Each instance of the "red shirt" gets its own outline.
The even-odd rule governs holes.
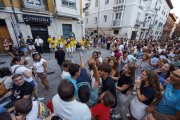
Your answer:
[[[97,120],[110,120],[110,107],[106,107],[104,104],[100,103],[97,104],[91,108],[91,112],[92,114],[96,119]]]

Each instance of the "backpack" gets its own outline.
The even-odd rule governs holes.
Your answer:
[[[46,107],[47,106],[42,103],[42,102],[38,102],[38,118],[43,118],[43,119],[47,118],[50,114],[50,110]]]
[[[8,91],[9,90],[5,88],[4,81],[10,77],[4,77],[2,81],[0,83],[0,97],[4,96]]]
[[[4,68],[0,68],[0,77],[3,77],[12,75],[12,74],[8,67],[2,67]]]

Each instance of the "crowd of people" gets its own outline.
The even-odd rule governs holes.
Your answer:
[[[107,45],[106,48],[111,51],[110,55],[103,58],[101,56],[101,51],[94,51],[87,61],[87,66],[81,54],[79,55],[80,63],[78,64],[70,60],[66,59],[65,55],[71,56],[75,49],[75,46],[78,42],[73,38],[69,38],[65,41],[62,37],[58,40],[49,36],[48,40],[50,51],[55,53],[55,57],[62,72],[59,85],[58,84],[57,93],[46,103],[41,102],[42,98],[38,97],[38,87],[34,77],[40,78],[41,81],[45,88],[44,95],[48,95],[52,86],[49,86],[47,75],[47,63],[45,59],[41,57],[41,48],[36,49],[38,52],[31,51],[33,61],[32,68],[23,57],[17,56],[13,56],[11,63],[11,76],[3,76],[1,80],[0,105],[0,120],[7,120],[65,120],[108,120],[113,119],[118,120],[126,118],[132,120],[180,120],[180,41],[175,41],[171,40],[165,41],[139,40],[135,41],[113,37],[98,37],[94,39],[94,47]],[[82,39],[80,43],[83,51],[86,44],[89,48],[90,41],[87,36],[88,40]],[[35,41],[36,45],[38,43],[36,39]],[[66,48],[66,52],[62,50]]]

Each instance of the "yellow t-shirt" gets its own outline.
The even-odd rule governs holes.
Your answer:
[[[70,48],[70,41],[66,41],[65,46],[67,47],[65,48]]]
[[[57,40],[53,40],[51,44],[54,49],[57,45]]]
[[[87,45],[89,45],[89,40],[86,40],[85,43]]]
[[[52,43],[53,39],[52,38],[48,38],[47,42],[50,44]]]
[[[70,46],[76,46],[77,42],[75,39],[73,40],[72,40],[70,44],[72,45]]]
[[[62,45],[64,41],[61,37],[59,40],[59,44]]]
[[[80,44],[82,45],[80,46],[84,46],[85,44],[85,40],[81,40]]]

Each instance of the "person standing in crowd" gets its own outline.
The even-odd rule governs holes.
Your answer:
[[[32,76],[32,71],[28,68],[24,66],[24,60],[23,58],[19,56],[16,56],[12,59],[11,64],[11,70],[13,74],[20,74],[22,75],[24,80],[31,84],[33,88],[34,89],[33,94],[36,100],[37,98],[38,100],[37,85]]]
[[[64,39],[62,35],[60,39],[59,37],[59,47],[62,48],[64,47]]]
[[[28,56],[27,52],[28,53],[27,45],[25,41],[22,37],[19,37],[19,47],[20,51],[22,51],[23,52],[25,57],[27,57],[27,59],[30,59],[26,56]]]
[[[141,73],[142,70],[146,69],[151,70],[151,66],[149,64],[149,59],[148,61],[149,57],[147,53],[144,53],[142,57],[142,59],[137,60],[136,65],[135,77],[135,81],[136,80],[140,79]]]
[[[80,74],[81,69],[80,66],[80,65],[73,63],[75,64],[71,64],[69,67],[69,69],[68,69],[71,76],[67,78],[66,79],[72,82],[75,88],[75,95],[77,95],[77,79]]]
[[[47,41],[49,45],[50,53],[52,53],[53,52],[52,43],[53,40],[50,34],[47,40]]]
[[[160,102],[158,104],[156,108],[156,111],[158,112],[153,112],[154,117],[156,118],[153,118],[159,120],[160,115],[161,117],[160,119],[166,118],[170,120],[179,120],[180,118],[180,101],[179,103],[180,99],[180,69],[178,69],[176,70],[172,72],[171,72],[170,76],[170,80],[167,82],[169,82],[168,85],[167,85],[162,98]]]
[[[118,69],[118,63],[115,59],[111,59],[109,63],[109,65],[110,65],[112,70],[111,71],[111,77],[115,80],[119,80],[120,75]]]
[[[68,57],[71,57],[71,49],[70,42],[70,38],[68,38],[65,43],[66,50]]]
[[[91,113],[87,105],[77,101],[74,95],[75,91],[75,87],[72,82],[71,82],[67,80],[62,80],[59,85],[58,88],[58,94],[55,95],[52,99],[52,106],[54,113],[56,113],[60,118],[70,120],[91,120]],[[83,116],[82,114],[83,112]]]
[[[110,38],[108,39],[106,45],[107,43],[107,50],[110,50],[111,43],[111,39]]]
[[[12,48],[12,43],[8,41],[10,40],[6,39],[5,39],[3,44],[4,48],[4,49],[10,56],[14,57],[13,51]]]
[[[116,88],[117,89],[118,103],[120,110],[120,116],[121,114],[124,118],[125,113],[125,109],[129,108],[128,107],[126,103],[127,102],[130,100],[130,93],[133,89],[135,80],[135,65],[132,63],[127,63],[129,64],[125,64],[119,80],[118,81]]]
[[[58,43],[55,37],[54,36],[51,43],[52,47],[53,50],[51,51],[54,52],[57,50],[57,43]]]
[[[81,50],[84,51],[85,47],[85,43],[86,41],[84,37],[83,37],[81,41],[80,42],[81,46]]]
[[[165,83],[164,85],[165,82],[165,79],[169,77],[170,73],[170,72],[174,70],[174,67],[171,65],[167,63],[163,64],[161,68],[154,71],[158,74],[158,75],[160,82],[163,87],[165,87]]]
[[[117,99],[116,96],[116,89],[115,85],[114,80],[110,75],[111,71],[111,69],[110,65],[106,63],[102,63],[98,68],[99,70],[99,74],[102,79],[102,90],[103,92],[108,90],[112,93],[115,98],[116,99]],[[117,103],[117,100],[115,104],[113,107],[115,107]]]
[[[70,43],[71,45],[71,52],[74,54],[76,51],[76,45],[77,43],[76,39],[72,38]]]
[[[49,83],[47,77],[47,67],[46,60],[42,58],[41,57],[40,53],[36,52],[37,53],[33,53],[32,56],[34,63],[33,61],[33,66],[35,71],[37,75],[41,80],[42,84],[44,85],[46,90],[45,95],[47,96],[48,95],[50,91],[49,87]]]
[[[30,36],[27,36],[27,42],[29,49],[29,53],[31,54],[33,54],[31,53],[35,51],[35,46],[34,45],[33,38],[32,40]]]
[[[161,96],[161,92],[158,91],[161,91],[160,84],[157,74],[152,71],[148,70],[143,70],[141,74],[141,76],[140,80],[136,80],[136,90],[137,94],[135,98],[130,102],[130,112],[132,116],[128,115],[126,116],[129,118],[131,117],[136,119],[138,120],[142,120],[145,116],[147,114],[145,110],[145,109],[153,103],[153,101],[156,97],[160,98]]]
[[[129,63],[128,56],[127,58],[128,54],[127,51],[123,51],[123,56],[121,58],[120,56],[118,69],[120,73],[122,73],[124,65],[128,63]]]
[[[34,43],[37,51],[42,54],[44,51],[43,50],[43,46],[44,42],[38,35],[37,38],[36,38]]]
[[[65,58],[65,50],[64,52],[63,48],[59,48],[55,53],[55,59],[57,60],[58,64],[60,67],[61,71],[63,71],[63,68],[62,63],[64,62]]]
[[[65,60],[62,65],[63,67],[63,71],[61,77],[62,79],[66,79],[72,76],[70,74],[69,72],[69,68],[72,63],[70,60]]]
[[[115,98],[110,91],[106,91],[102,93],[101,94],[99,100],[100,98],[100,102],[98,103],[92,107],[91,106],[92,120],[110,120],[110,113],[111,107],[113,107],[116,102]]]

